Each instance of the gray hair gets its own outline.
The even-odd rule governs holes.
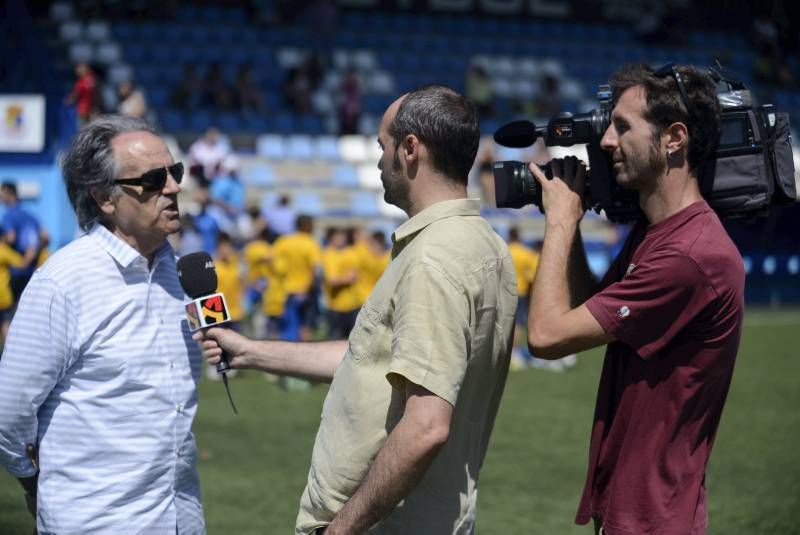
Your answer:
[[[86,232],[101,216],[100,208],[92,194],[93,190],[101,198],[111,197],[119,194],[119,187],[114,182],[118,168],[114,157],[111,143],[114,138],[123,133],[139,131],[149,132],[157,135],[154,129],[146,122],[140,119],[113,115],[99,117],[81,128],[61,158],[61,167],[69,198],[77,217],[79,226]]]

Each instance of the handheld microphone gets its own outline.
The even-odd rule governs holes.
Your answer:
[[[224,294],[216,292],[218,280],[213,260],[207,252],[196,252],[184,256],[178,259],[177,264],[178,277],[183,290],[192,299],[185,306],[188,324],[192,332],[223,324],[231,320]],[[216,366],[217,373],[222,374],[225,387],[234,413],[238,413],[230,393],[227,378],[227,373],[230,367],[226,353],[223,351],[220,362]]]

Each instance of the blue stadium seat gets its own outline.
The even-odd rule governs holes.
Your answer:
[[[123,48],[123,58],[127,63],[136,64],[140,64],[147,61],[147,50],[139,44],[132,43],[130,44],[126,44]]]
[[[166,110],[160,114],[160,120],[163,130],[170,133],[182,131],[186,129],[183,114],[175,111]]]
[[[283,112],[274,115],[271,119],[271,129],[276,132],[283,134],[289,134],[295,132],[295,121],[294,116],[290,113]]]
[[[214,121],[211,113],[207,110],[192,110],[188,115],[188,129],[195,131],[204,131],[211,126],[214,126]]]
[[[112,34],[117,40],[124,41],[132,40],[136,38],[137,32],[137,28],[133,24],[125,22],[115,22],[112,27]]]
[[[146,99],[149,106],[158,109],[162,109],[168,104],[169,98],[169,92],[168,88],[157,85],[149,88],[146,93]]]
[[[359,186],[358,176],[355,168],[350,165],[336,165],[333,170],[332,177],[333,185],[344,188],[355,188]]]
[[[292,204],[297,213],[313,216],[322,216],[325,211],[322,198],[318,193],[312,192],[298,192],[293,195]]]
[[[259,155],[270,159],[279,160],[286,158],[286,151],[283,136],[274,134],[266,134],[258,137],[256,144],[256,153]]]
[[[286,143],[286,154],[289,159],[298,160],[310,160],[315,158],[315,151],[313,145],[312,138],[308,135],[298,134],[288,136]]]
[[[339,152],[338,139],[334,136],[324,135],[322,136],[318,136],[316,140],[316,154],[319,159],[335,162],[340,160],[341,156]]]
[[[323,134],[325,130],[323,122],[321,118],[314,114],[306,114],[299,117],[299,126],[296,122],[294,126],[294,131],[299,131],[311,135],[318,135]]]
[[[375,217],[380,215],[377,193],[366,191],[355,191],[351,196],[351,211],[353,215],[361,217]]]
[[[247,131],[255,133],[263,133],[268,131],[269,123],[266,117],[260,113],[250,112],[251,113],[244,114],[242,126]]]
[[[222,131],[235,132],[242,129],[242,121],[238,113],[230,112],[225,112],[217,115],[215,122]]]
[[[162,30],[161,26],[155,23],[150,22],[142,24],[139,28],[139,38],[142,42],[149,43],[155,43],[159,41]]]
[[[242,179],[245,184],[260,187],[273,187],[275,182],[274,172],[271,166],[266,164],[259,164],[251,166],[242,169]]]

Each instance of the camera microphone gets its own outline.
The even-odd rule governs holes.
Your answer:
[[[216,293],[218,280],[213,260],[207,252],[196,252],[184,256],[178,259],[177,264],[178,278],[185,293],[190,297],[191,301],[185,305],[188,323],[191,331],[204,330],[210,327],[220,325],[230,321],[230,315],[223,293]],[[225,388],[234,413],[238,414],[230,392],[227,376],[230,367],[227,356],[223,350],[221,359],[216,368],[218,373],[222,375]]]
[[[494,139],[496,143],[503,146],[513,148],[523,148],[531,146],[541,134],[533,122],[526,120],[517,120],[504,125],[497,130],[494,134]]]

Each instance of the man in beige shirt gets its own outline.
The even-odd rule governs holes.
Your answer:
[[[389,107],[381,122],[378,141],[384,152],[379,164],[387,202],[397,205],[410,216],[394,233],[391,262],[361,310],[348,341],[305,343],[249,340],[233,332],[212,328],[202,340],[204,354],[211,364],[218,362],[221,347],[227,351],[233,368],[249,368],[331,382],[313,451],[311,467],[296,523],[296,533],[465,534],[474,533],[477,481],[507,375],[517,301],[515,272],[507,246],[479,214],[479,201],[466,199],[467,175],[476,155],[479,132],[474,106],[459,94],[442,86],[426,86],[402,96]]]

